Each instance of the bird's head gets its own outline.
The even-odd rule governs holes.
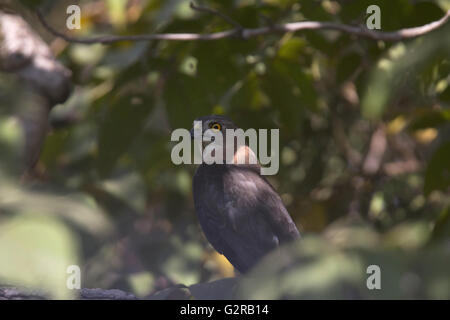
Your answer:
[[[203,149],[215,139],[214,135],[220,134],[222,137],[222,145],[220,146],[223,151],[223,158],[226,158],[227,141],[226,136],[226,130],[229,129],[235,130],[240,128],[229,118],[221,115],[207,115],[195,119],[193,127],[190,131],[192,139],[201,137]],[[234,148],[232,149],[233,163],[245,164],[246,163],[257,164],[257,158],[253,151],[245,145],[240,145],[236,143],[236,139],[234,139]],[[207,137],[207,139],[203,139],[203,137]],[[229,141],[233,143],[233,140]]]
[[[216,133],[220,132],[223,138],[225,138],[226,129],[236,129],[238,128],[231,119],[225,116],[221,115],[209,115],[203,116],[198,118],[194,120],[193,128],[190,131],[192,139],[196,138],[199,134],[208,136],[208,130],[211,130]],[[200,123],[201,121],[201,132],[200,129]]]

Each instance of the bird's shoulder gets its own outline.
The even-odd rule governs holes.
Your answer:
[[[240,177],[233,167],[223,165],[216,167],[206,165],[198,168],[194,178],[194,203],[199,221],[207,238],[216,250],[226,255],[239,270],[246,270],[256,261],[279,244],[279,240],[265,216],[261,213],[257,203],[250,199],[256,199],[257,187],[249,180],[244,177]],[[248,171],[246,175],[252,175]],[[264,205],[260,202],[259,206]]]
[[[255,165],[224,165],[214,166],[202,165],[198,169],[194,179],[194,199],[201,215],[213,216],[218,222],[222,220],[222,225],[229,224],[234,227],[238,225],[246,226],[253,229],[255,225],[260,225],[265,230],[270,229],[279,237],[282,242],[294,239],[299,236],[298,230],[278,194],[266,178],[260,174],[260,167]]]

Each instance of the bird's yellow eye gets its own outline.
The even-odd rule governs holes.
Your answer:
[[[211,129],[219,131],[221,130],[221,125],[219,123],[215,122],[216,123],[211,123],[210,126]]]

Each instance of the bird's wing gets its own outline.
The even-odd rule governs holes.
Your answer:
[[[296,239],[300,236],[298,229],[287,211],[280,197],[270,184],[259,172],[259,167],[255,166],[229,166],[228,174],[224,177],[224,187],[229,206],[237,210],[229,210],[235,214],[231,217],[236,220],[245,220],[245,213],[250,212],[264,220],[269,226],[271,230],[281,243]]]
[[[268,183],[252,170],[243,166],[221,166],[221,168],[207,173],[200,172],[194,179],[194,195],[197,214],[206,236],[216,250],[225,255],[238,270],[245,272],[264,255],[277,246],[279,242],[278,230],[284,226],[272,225],[273,221],[280,223],[284,220],[275,216],[286,214],[290,218],[286,211],[282,211],[275,205],[280,205],[284,207],[281,202],[277,203],[278,196]]]

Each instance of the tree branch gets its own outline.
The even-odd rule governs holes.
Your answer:
[[[80,298],[84,300],[135,300],[139,299],[133,294],[117,289],[112,289],[106,290],[97,288],[93,289],[84,288],[80,290]]]
[[[229,278],[224,278],[203,283],[194,284],[190,286],[186,286],[182,284],[178,284],[152,293],[144,297],[138,298],[134,294],[117,289],[85,288],[78,290],[76,298],[82,300],[183,300],[196,299],[203,300],[207,299],[224,300],[229,300],[235,298],[235,293],[240,277],[231,277]],[[49,294],[43,291],[33,290],[11,286],[0,285],[0,300],[41,300],[50,299]]]
[[[69,42],[84,44],[109,44],[124,41],[147,41],[158,40],[181,41],[210,41],[233,37],[239,34],[245,39],[256,36],[274,33],[278,33],[297,32],[303,30],[334,30],[374,40],[391,41],[399,41],[414,38],[428,33],[439,28],[449,21],[450,17],[450,10],[440,19],[425,25],[417,27],[401,29],[393,32],[385,32],[370,30],[361,26],[352,26],[328,22],[306,21],[281,24],[277,24],[265,27],[255,28],[244,28],[232,19],[216,10],[198,6],[191,2],[191,7],[193,10],[210,13],[220,17],[236,28],[219,32],[202,34],[194,33],[181,33],[147,34],[123,36],[110,35],[87,38],[80,38],[67,35],[55,29],[46,21],[41,12],[37,9],[37,16],[44,27],[52,34]]]
[[[20,106],[19,117],[25,133],[24,168],[25,176],[32,171],[39,157],[40,151],[47,133],[49,113],[51,108],[57,104],[62,103],[68,98],[72,90],[71,71],[62,65],[53,55],[49,47],[21,16],[0,10],[0,72],[6,72],[16,74],[24,84],[30,85],[34,90],[33,96],[26,105]]]
[[[139,299],[133,294],[117,289],[101,289],[97,288],[93,289],[86,288],[82,288],[79,292],[79,299],[84,300],[135,300]],[[43,292],[22,288],[12,287],[0,287],[0,300],[44,300],[49,299],[48,295]]]
[[[34,87],[42,95],[49,99],[49,103],[53,105],[64,102],[71,93],[71,71],[65,67],[55,59],[49,47],[25,20],[18,15],[0,11],[0,71],[15,73],[22,79]]]

